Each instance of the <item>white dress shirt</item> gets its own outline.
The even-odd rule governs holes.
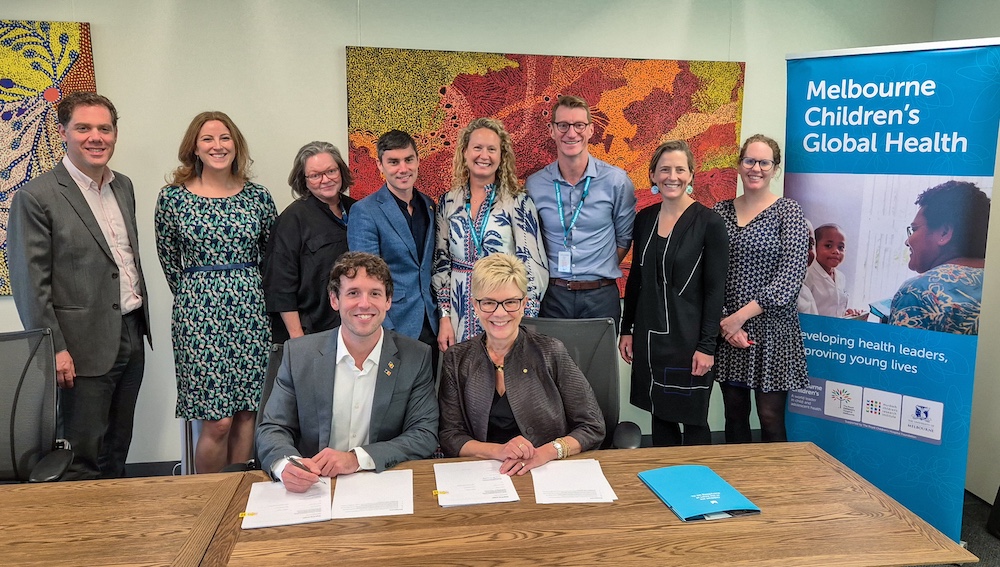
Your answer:
[[[96,183],[74,165],[67,155],[61,161],[81,191],[97,221],[108,245],[119,271],[120,303],[122,314],[126,314],[141,308],[143,299],[140,294],[140,278],[131,243],[128,236],[125,219],[110,185],[115,173],[105,166],[101,184]]]

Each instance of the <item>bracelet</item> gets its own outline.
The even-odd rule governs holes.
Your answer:
[[[568,456],[568,447],[565,443],[564,438],[558,438],[552,442],[555,447],[557,452],[557,460],[560,460]]]

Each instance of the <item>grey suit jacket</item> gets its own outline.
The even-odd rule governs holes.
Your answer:
[[[22,323],[26,329],[52,328],[55,351],[68,350],[73,359],[77,374],[84,376],[100,376],[110,371],[117,356],[121,334],[122,313],[120,307],[119,271],[103,233],[84,196],[61,161],[53,170],[34,179],[15,193],[11,206],[8,229],[8,256],[14,300]],[[135,201],[131,180],[116,171],[111,187],[123,216],[139,274],[146,333],[149,340],[149,303],[141,268],[135,213]]]
[[[286,456],[300,456],[311,457],[330,444],[334,382],[337,357],[337,328],[289,340],[284,345],[283,359],[256,435],[257,450],[264,470],[269,472],[276,461]],[[384,328],[385,333],[376,381],[369,433],[370,443],[361,447],[374,459],[378,473],[404,461],[431,457],[437,446],[438,409],[435,397],[434,378],[431,369],[431,355],[429,346]]]

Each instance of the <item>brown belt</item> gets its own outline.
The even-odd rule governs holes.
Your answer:
[[[590,281],[574,281],[557,278],[549,278],[550,285],[554,285],[572,291],[592,290],[617,284],[616,280],[604,278]]]

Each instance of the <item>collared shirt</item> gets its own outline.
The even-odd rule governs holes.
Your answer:
[[[74,165],[67,155],[63,158],[62,162],[84,196],[99,225],[111,252],[119,273],[120,302],[122,314],[127,314],[141,307],[143,300],[140,293],[140,277],[127,231],[125,218],[111,188],[111,182],[114,178],[114,173],[105,166],[101,184],[96,183]]]
[[[417,197],[417,189],[413,188],[411,194],[411,201],[408,203],[399,198],[392,190],[389,191],[400,208],[404,216],[407,220],[410,231],[415,243],[419,262],[423,262],[424,244],[427,240],[430,223],[430,219],[428,213],[423,205],[421,200]],[[413,210],[412,216],[408,211],[408,206],[412,204]]]
[[[337,353],[329,448],[340,451],[354,450],[362,470],[376,470],[376,464],[369,454],[361,446],[369,443],[371,418],[376,379],[386,330],[381,329],[379,338],[375,346],[363,362],[360,371],[357,367],[355,359],[351,356],[343,340],[343,327],[337,330]],[[273,478],[280,480],[282,471],[288,463],[287,457],[275,461],[271,468]]]
[[[574,186],[567,182],[559,170],[558,162],[554,162],[528,177],[525,186],[538,211],[548,259],[550,276],[579,281],[589,281],[603,278],[614,279],[622,275],[617,254],[617,248],[627,249],[631,244],[636,202],[634,185],[624,170],[589,155],[587,167],[582,178]],[[589,191],[574,227],[564,239],[563,223],[568,229],[575,211],[590,178]],[[568,272],[559,271],[559,252],[571,252],[571,266]],[[564,222],[560,222],[554,184],[559,183],[562,197]]]

